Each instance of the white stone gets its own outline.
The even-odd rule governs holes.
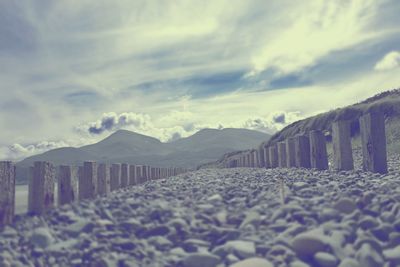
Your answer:
[[[231,265],[229,266],[232,267],[273,267],[273,264],[269,261],[267,259],[256,257],[252,257],[238,262]]]
[[[334,255],[324,252],[317,252],[314,256],[315,263],[316,261],[320,267],[333,267],[337,266],[338,261]]]
[[[229,241],[225,244],[225,248],[230,252],[232,252],[240,258],[242,259],[254,256],[256,253],[255,245],[254,242],[249,241],[235,240],[233,241]]]

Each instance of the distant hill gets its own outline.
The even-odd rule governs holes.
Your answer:
[[[252,130],[227,128],[222,130],[214,129],[203,129],[191,136],[167,143],[164,143],[155,138],[125,130],[119,130],[97,143],[76,148],[68,147],[51,150],[41,154],[29,157],[17,163],[17,177],[19,184],[27,181],[29,167],[36,161],[49,161],[56,165],[66,164],[75,165],[80,165],[86,160],[93,160],[98,162],[117,163],[144,164],[163,167],[172,166],[191,168],[195,168],[197,165],[216,160],[223,154],[239,150],[251,148],[268,139],[270,136],[264,133]]]
[[[378,94],[358,103],[341,108],[339,108],[304,119],[295,122],[287,126],[273,135],[267,140],[253,147],[256,149],[265,145],[270,145],[285,140],[290,137],[300,134],[306,134],[312,130],[320,130],[324,132],[328,142],[331,142],[331,125],[335,120],[344,119],[351,121],[351,134],[354,138],[359,136],[359,118],[364,113],[373,110],[378,110],[384,113],[386,125],[386,133],[389,153],[394,152],[399,153],[400,149],[400,89],[386,91]],[[224,154],[216,161],[201,165],[200,168],[222,167],[230,158],[246,151],[241,151]],[[355,142],[353,146],[358,147],[359,143]]]

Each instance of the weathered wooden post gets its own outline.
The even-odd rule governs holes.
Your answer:
[[[155,168],[153,167],[151,167],[151,180],[155,180]]]
[[[339,170],[352,170],[354,167],[353,161],[351,141],[350,126],[350,121],[346,120],[341,120],[339,121],[333,122],[332,127],[332,135],[333,157],[333,161],[334,169]]]
[[[89,199],[95,198],[97,194],[97,163],[88,161],[83,163],[82,175],[79,180],[79,198],[80,200]]]
[[[260,168],[264,168],[265,166],[264,148],[265,147],[261,146],[258,149],[258,157],[259,161],[258,159],[259,166]]]
[[[78,199],[78,169],[74,167],[65,165],[61,165],[59,168],[58,191],[58,204],[59,206],[72,203]]]
[[[278,167],[278,159],[277,146],[278,145],[274,144],[269,147],[269,154],[270,166],[271,168],[275,168]]]
[[[110,170],[110,191],[114,191],[120,188],[121,169],[121,164],[112,164]]]
[[[256,163],[255,162],[255,152],[256,151],[252,150],[248,153],[250,153],[250,167],[254,168]]]
[[[121,188],[124,188],[128,186],[129,174],[129,164],[124,163],[122,164],[121,165]]]
[[[314,131],[310,131],[309,135],[310,141],[311,167],[320,170],[327,170],[328,168],[328,161],[326,145],[325,137],[322,131],[316,130],[312,130]]]
[[[55,195],[54,197],[55,175],[55,168],[51,163],[47,162],[34,162],[33,171],[31,182],[29,185],[32,194],[29,200],[33,202],[27,205],[30,207],[29,213],[39,215],[43,214],[49,210],[54,207]]]
[[[149,166],[147,166],[147,181],[150,181],[151,179],[151,167]]]
[[[136,170],[136,166],[134,165],[129,165],[129,178],[128,185],[136,185],[137,183]]]
[[[296,167],[296,161],[295,144],[295,139],[294,137],[290,137],[286,139],[286,148],[287,166],[288,168],[295,167]]]
[[[143,165],[142,168],[142,182],[144,183],[148,180],[147,167],[148,166]]]
[[[12,162],[8,161],[1,161],[0,164],[0,226],[3,226],[7,224],[11,224],[13,222],[15,211],[15,167]]]
[[[33,177],[34,167],[32,166],[29,167],[28,176],[28,208],[28,212],[32,209],[31,205],[32,205],[34,201],[33,200],[33,193],[32,191],[33,187],[29,186],[29,185],[33,183]]]
[[[104,163],[100,163],[98,166],[98,195],[103,196],[105,196],[109,194],[110,192],[110,168],[108,164]]]
[[[137,184],[139,184],[143,183],[142,166],[138,165],[136,165],[136,166],[136,171],[135,173],[137,181]]]
[[[286,147],[286,143],[284,142],[280,142],[277,144],[278,152],[278,166],[281,168],[286,168],[287,166],[287,162]]]
[[[259,161],[259,157],[258,150],[254,150],[253,152],[254,160],[254,167],[257,168],[260,166]]]
[[[311,168],[310,155],[310,148],[309,137],[304,135],[299,135],[295,137],[295,156],[296,166],[299,167],[307,168]]]
[[[363,158],[363,170],[383,174],[388,172],[387,163],[386,139],[385,128],[385,122],[384,113],[377,111],[373,111],[368,113],[361,116],[359,120],[360,124],[360,130],[362,146]]]
[[[264,167],[267,168],[271,168],[269,154],[269,148],[266,146],[263,147],[264,157]]]

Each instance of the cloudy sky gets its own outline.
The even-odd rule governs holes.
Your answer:
[[[98,141],[118,129],[127,129],[153,136],[165,141],[189,135],[202,128],[241,127],[272,132],[297,119],[356,102],[381,91],[400,87],[400,1],[394,0],[295,1],[287,0],[212,0],[208,1],[170,0],[79,0],[27,0],[23,1],[0,1],[0,158],[13,160],[61,146],[77,146]]]

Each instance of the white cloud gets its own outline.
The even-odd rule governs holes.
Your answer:
[[[385,71],[394,69],[400,67],[400,52],[396,51],[392,51],[392,52],[387,53],[381,60],[377,62],[374,68],[376,70],[381,71]]]
[[[273,34],[266,37],[263,46],[255,50],[252,61],[254,68],[248,75],[251,76],[269,68],[274,68],[280,74],[285,74],[304,70],[304,68],[312,66],[321,58],[334,51],[342,50],[367,40],[378,35],[378,33],[370,33],[364,29],[373,21],[376,10],[379,4],[378,1],[369,0],[349,1],[345,2],[341,1],[321,1],[304,1],[301,6],[288,10],[284,17],[285,21],[282,21],[283,27],[279,27]]]
[[[71,146],[71,144],[69,144],[64,141],[42,141],[37,143],[24,145],[22,144],[16,143],[7,147],[2,147],[3,155],[3,157],[9,160],[20,160],[26,157],[45,152],[46,151],[57,148]]]
[[[270,112],[267,116],[263,117],[258,117],[247,119],[239,128],[243,128],[256,130],[272,134],[280,130],[284,127],[291,123],[304,118],[300,114],[300,112],[293,112],[277,111],[275,112]]]

